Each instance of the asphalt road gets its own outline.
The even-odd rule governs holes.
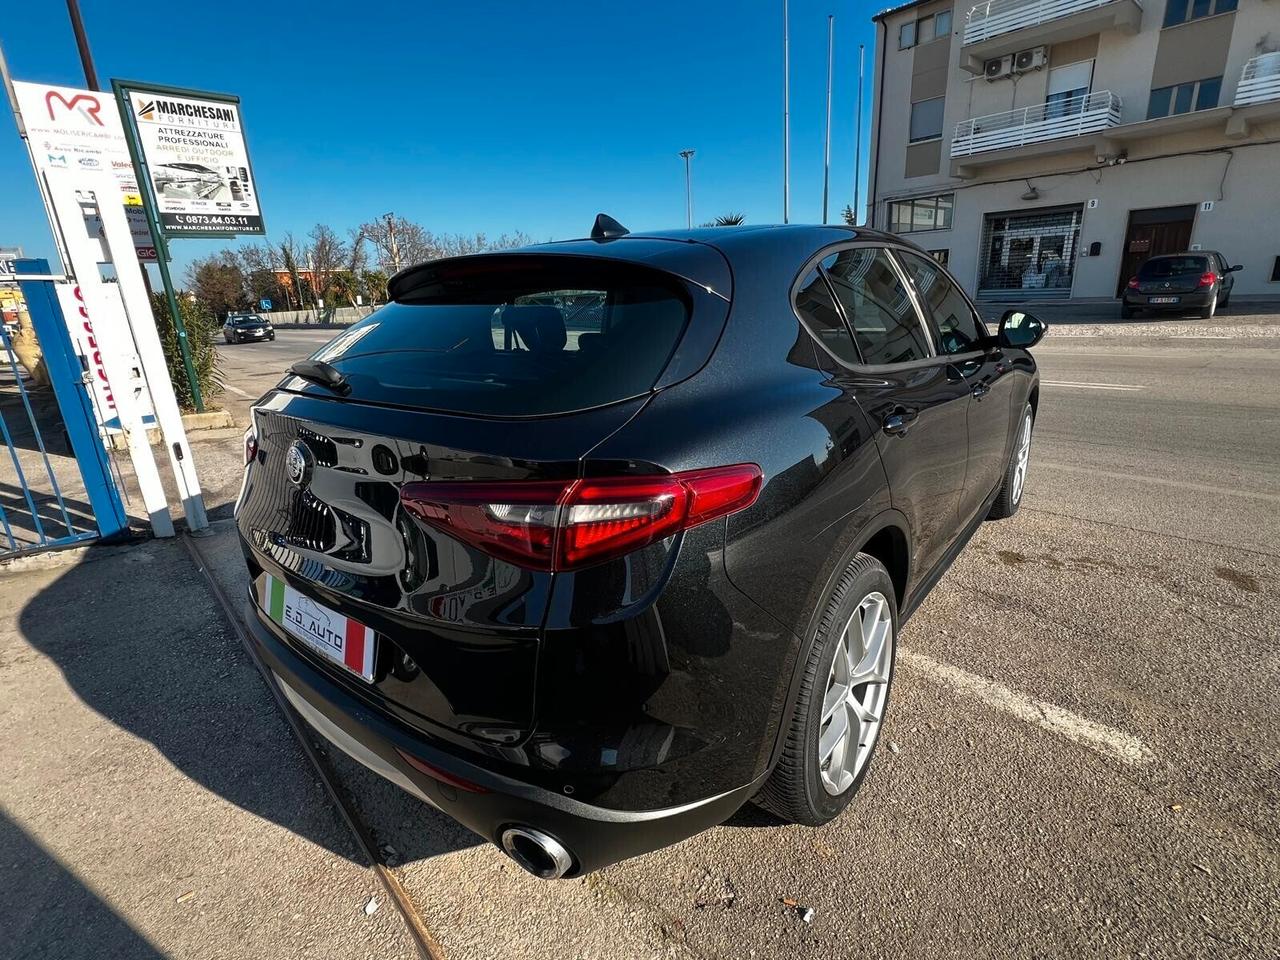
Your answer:
[[[748,809],[728,823],[680,845],[567,884],[534,882],[452,823],[340,757],[334,759],[379,841],[391,847],[403,881],[449,957],[599,956],[801,957],[888,956],[1276,956],[1280,951],[1280,491],[1280,348],[1215,340],[1175,342],[1057,337],[1037,349],[1044,386],[1026,502],[1016,519],[985,525],[904,632],[885,739],[863,791],[846,813],[820,831],[780,825]],[[219,347],[230,391],[223,400],[242,421],[250,401],[333,332],[280,330],[276,343]],[[221,575],[237,577],[232,548]],[[789,902],[815,910],[809,924]]]

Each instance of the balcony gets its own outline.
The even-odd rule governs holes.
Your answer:
[[[1100,91],[1050,104],[1041,104],[963,121],[957,125],[951,142],[950,155],[953,160],[953,175],[968,176],[970,167],[1030,156],[1086,149],[1104,138],[1105,132],[1121,123],[1121,98],[1110,91]]]
[[[988,0],[969,9],[964,28],[961,67],[979,75],[986,60],[1038,46],[1068,41],[1114,29],[1135,33],[1140,27],[1142,8],[1140,0]]]
[[[1234,107],[1242,107],[1280,100],[1280,52],[1274,52],[1252,58],[1245,65],[1235,92]]]

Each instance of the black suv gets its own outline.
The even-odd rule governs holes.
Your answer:
[[[235,343],[265,340],[272,341],[276,338],[273,325],[268,321],[256,314],[229,314],[222,328],[224,339],[227,343]]]
[[[1214,251],[1189,251],[1180,253],[1155,256],[1142,263],[1136,275],[1128,280],[1123,296],[1121,317],[1128,320],[1141,310],[1152,312],[1175,312],[1196,311],[1204,319],[1213,318],[1218,307],[1227,307],[1234,284],[1233,274],[1243,269],[1242,265],[1230,266],[1222,255]]]
[[[252,582],[248,622],[261,655],[302,717],[340,748],[501,847],[540,877],[575,875],[668,844],[722,821],[750,798],[790,821],[818,825],[840,813],[865,777],[887,708],[898,632],[983,519],[1014,514],[1022,499],[1040,387],[1030,348],[1045,330],[1032,315],[1011,311],[993,337],[948,272],[919,249],[889,234],[835,227],[745,227],[631,235],[603,217],[591,239],[432,262],[403,271],[389,282],[392,302],[322,347],[254,406],[237,522]]]

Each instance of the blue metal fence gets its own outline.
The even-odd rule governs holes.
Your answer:
[[[81,364],[64,320],[46,260],[17,260],[15,264],[20,286],[43,358],[55,404],[53,408],[34,397],[14,354],[10,333],[0,324],[0,370],[12,379],[0,392],[0,436],[5,444],[18,488],[7,509],[0,499],[0,559],[22,553],[50,549],[127,531],[128,522],[101,437]],[[46,430],[60,426],[74,459],[86,501],[70,509],[46,442]],[[13,422],[6,418],[6,408],[16,416]]]

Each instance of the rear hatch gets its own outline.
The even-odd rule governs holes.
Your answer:
[[[1147,261],[1140,268],[1137,276],[1139,292],[1152,296],[1180,295],[1195,292],[1201,285],[1201,278],[1211,270],[1205,256],[1186,255],[1155,258]]]
[[[402,487],[468,481],[537,483],[577,478],[582,456],[638,412],[675,365],[697,363],[687,356],[690,340],[714,343],[714,336],[690,337],[696,326],[723,327],[726,305],[704,286],[646,266],[610,259],[522,254],[444,261],[392,285],[398,299],[340,335],[314,355],[346,378],[337,390],[291,375],[253,409],[256,436],[237,514],[257,597],[270,629],[348,688],[425,731],[457,740],[513,745],[532,730],[540,636],[555,573],[506,558],[500,541],[483,549],[404,508]],[[289,633],[278,610],[282,591],[309,615],[336,619],[335,632],[349,637],[362,626],[372,651],[367,662],[331,655]]]

